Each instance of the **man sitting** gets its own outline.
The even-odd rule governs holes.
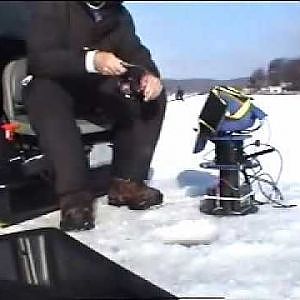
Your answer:
[[[28,59],[28,73],[34,78],[24,90],[25,102],[32,127],[38,135],[41,149],[47,156],[52,165],[55,178],[55,185],[61,209],[61,220],[60,225],[62,230],[86,230],[94,227],[94,196],[88,181],[88,163],[84,151],[79,130],[75,121],[76,117],[93,113],[99,108],[113,119],[113,152],[111,185],[108,192],[108,204],[118,206],[126,205],[131,209],[146,209],[154,205],[161,204],[163,196],[160,191],[147,186],[144,182],[147,177],[154,150],[158,140],[165,111],[166,97],[160,78],[159,72],[151,57],[149,50],[144,46],[136,34],[132,17],[120,1],[38,1],[36,5],[30,28],[30,33],[27,41]],[[140,79],[140,89],[143,96],[143,101],[132,101],[123,97],[119,90],[119,78],[128,71],[128,64],[138,65],[147,70]]]

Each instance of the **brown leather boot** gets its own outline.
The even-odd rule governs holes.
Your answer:
[[[112,183],[108,192],[108,204],[116,206],[120,206],[127,205],[129,209],[136,210],[144,210],[154,205],[160,205],[163,201],[163,194],[159,190],[149,187],[143,183],[137,183],[133,181],[116,178],[112,180]]]
[[[67,194],[59,197],[59,201],[61,210],[61,217],[60,226],[61,230],[66,231],[74,231],[89,230],[95,227],[94,204],[94,198],[91,192],[85,191],[79,191],[79,192]]]

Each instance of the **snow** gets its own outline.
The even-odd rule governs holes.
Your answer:
[[[199,210],[200,199],[207,187],[217,181],[217,172],[199,168],[199,163],[213,157],[211,142],[204,151],[198,154],[192,154],[196,132],[192,129],[197,127],[197,118],[207,95],[197,95],[185,101],[168,101],[167,111],[160,138],[152,163],[152,176],[150,184],[162,190],[166,200],[163,206],[144,211],[131,211],[124,207],[120,208],[108,206],[105,196],[97,201],[97,211],[96,228],[90,232],[70,233],[73,237],[111,259],[179,297],[226,297],[226,299],[288,299],[293,300],[300,299],[300,211],[298,207],[288,209],[274,208],[270,205],[260,206],[258,213],[245,216],[220,218],[203,214]],[[298,167],[299,142],[296,134],[300,108],[300,95],[254,95],[255,103],[269,114],[268,123],[246,143],[259,139],[276,147],[282,153],[284,164],[279,186],[285,197],[284,203],[292,203],[299,204],[300,182]],[[1,234],[40,227],[59,227],[59,212],[54,212],[47,215],[1,230]],[[276,177],[280,168],[280,161],[276,152],[260,158],[266,171]],[[167,242],[170,237],[178,240],[182,239],[199,240],[205,243],[186,246]],[[256,199],[264,201],[262,196],[257,190]],[[98,156],[94,152],[93,162]]]
[[[157,238],[165,242],[165,243],[187,245],[187,246],[201,244],[208,244],[215,240],[218,236],[218,230],[217,226],[213,223],[207,220],[203,220],[183,220],[176,223],[172,225],[162,226],[161,228],[157,228],[153,233],[155,238]]]

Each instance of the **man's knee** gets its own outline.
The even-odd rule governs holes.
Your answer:
[[[49,79],[39,78],[34,78],[28,85],[25,89],[26,90],[27,90],[30,95],[38,93],[38,94],[43,93],[41,94],[45,94],[45,92],[51,92],[54,90],[56,90],[61,89],[61,88],[57,82],[53,80]]]
[[[142,105],[142,109],[143,119],[158,119],[162,120],[164,118],[167,100],[166,94],[164,90],[163,90],[159,96],[155,99],[148,102],[143,102]]]
[[[50,79],[45,79],[37,78],[30,82],[29,85],[24,90],[24,98],[25,106],[27,107],[29,114],[33,111],[38,110],[42,112],[44,111],[50,113],[51,113],[51,107],[55,110],[63,107],[70,106],[71,102],[71,98],[68,94],[59,83],[55,81]]]

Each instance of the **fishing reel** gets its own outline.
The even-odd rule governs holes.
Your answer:
[[[119,86],[120,94],[126,99],[128,99],[134,101],[141,101],[143,97],[143,94],[140,88],[140,84],[138,80],[135,78],[128,76],[130,77],[122,78],[119,81]]]
[[[119,81],[119,91],[122,96],[126,99],[133,101],[138,102],[142,101],[144,97],[143,92],[140,86],[140,82],[142,77],[146,74],[146,70],[142,67],[137,65],[128,64],[124,65],[127,69],[126,73],[120,76]]]

